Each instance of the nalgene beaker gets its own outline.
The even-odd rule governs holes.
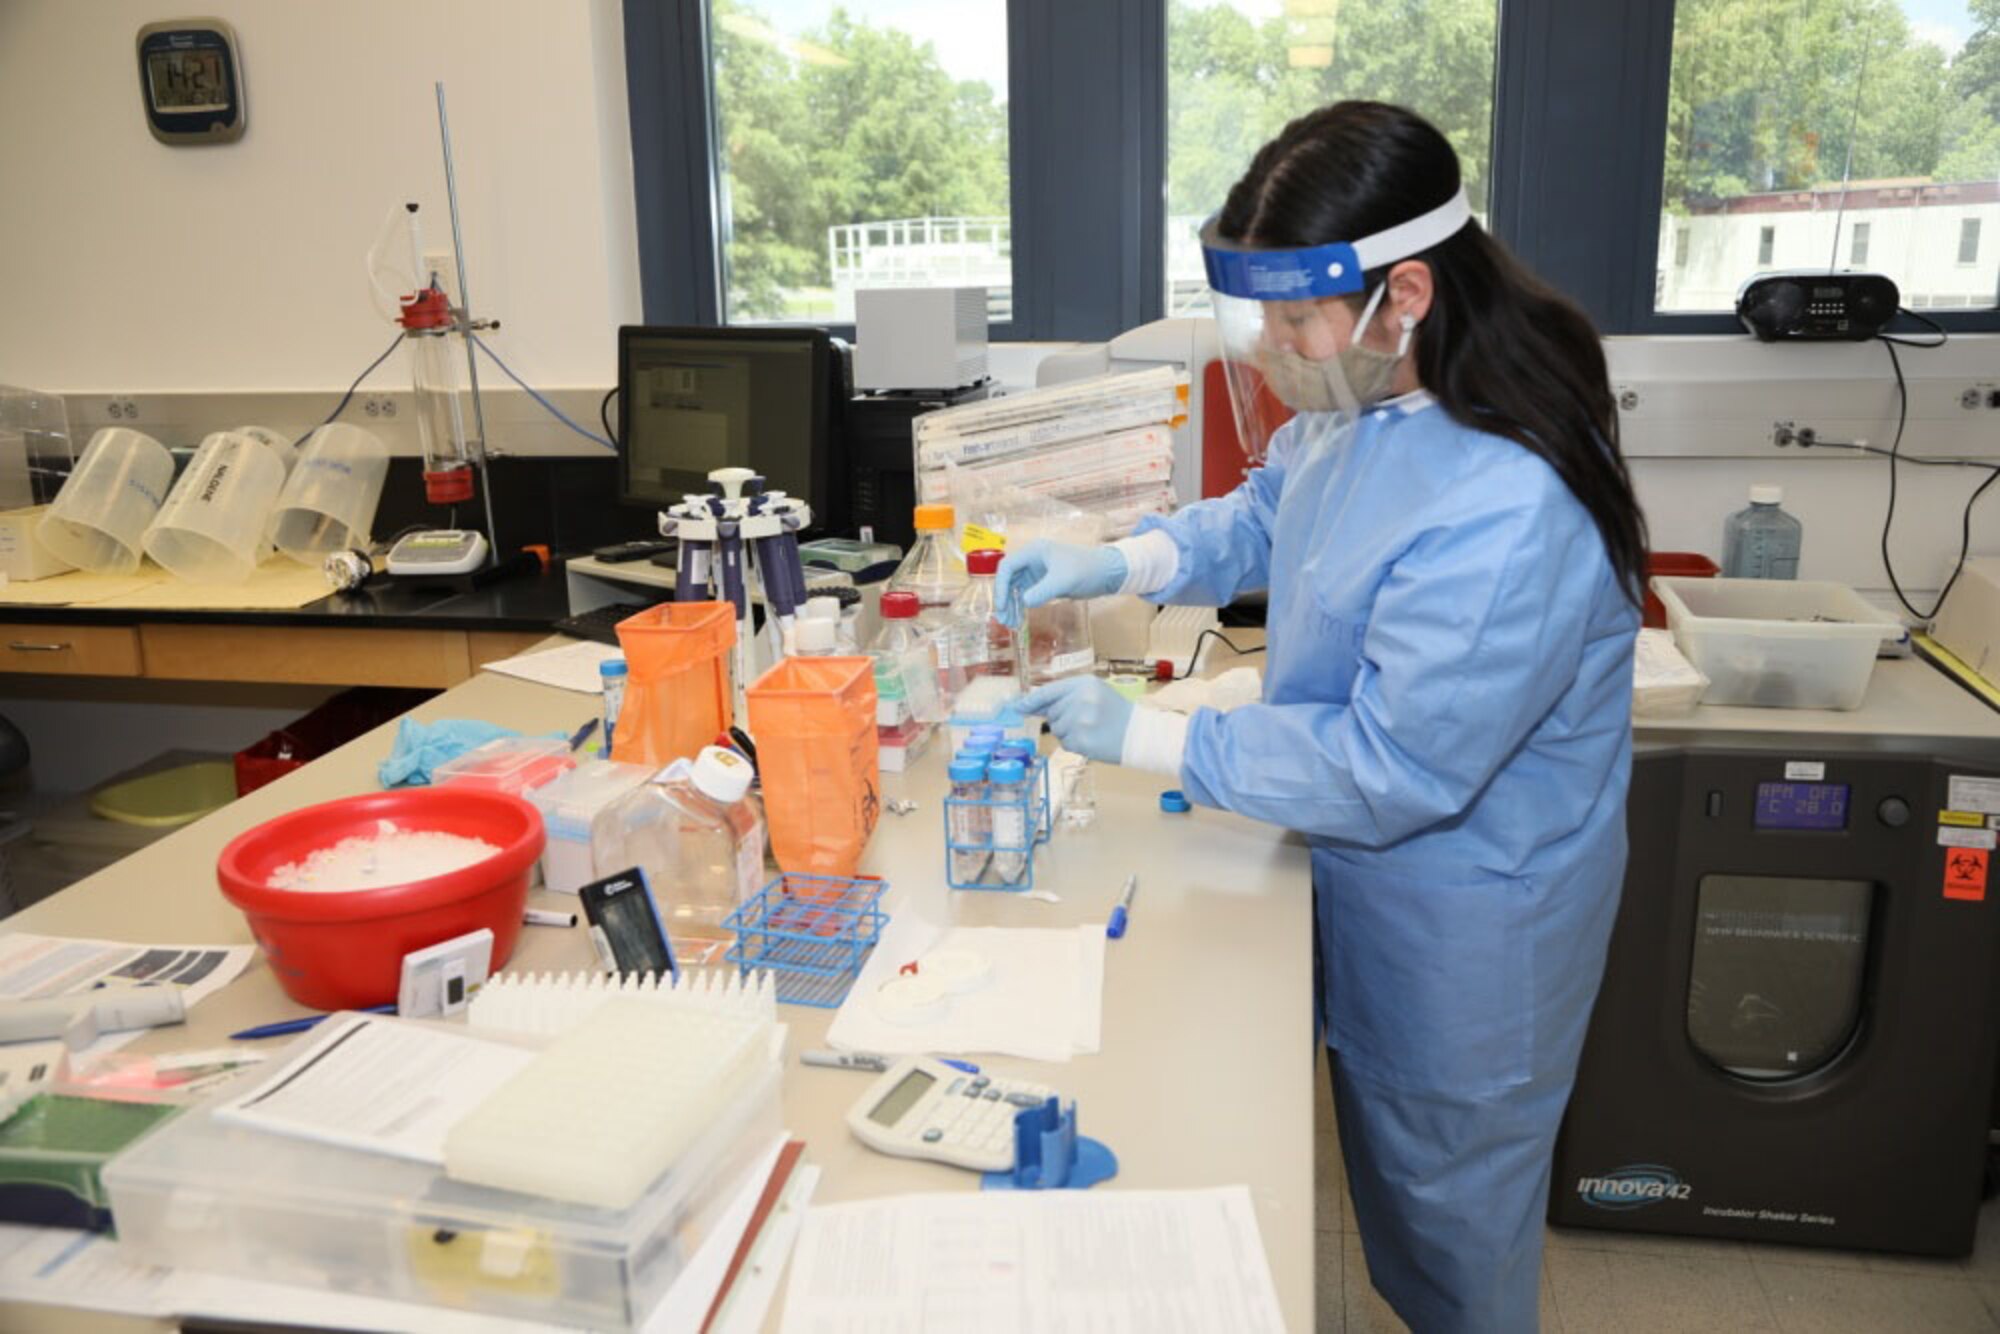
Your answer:
[[[272,510],[287,478],[286,445],[276,449],[249,433],[226,431],[208,435],[170,493],[144,538],[145,553],[174,575],[194,583],[230,583],[248,579],[266,554],[266,535]]]
[[[315,568],[328,553],[367,546],[388,465],[388,452],[377,437],[359,428],[338,423],[317,428],[308,440],[279,497],[271,528],[272,539],[284,555]]]
[[[139,566],[144,534],[160,508],[173,477],[174,463],[168,450],[150,437],[122,427],[98,430],[37,528],[37,537],[60,558],[79,568],[105,574],[128,574]]]
[[[1058,599],[1026,612],[1025,629],[1028,675],[1032,685],[1040,685],[1061,678],[1091,672],[1095,663],[1089,601]]]

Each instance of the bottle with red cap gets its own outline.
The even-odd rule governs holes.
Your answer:
[[[995,575],[1004,553],[995,549],[980,549],[966,554],[968,584],[952,605],[948,627],[951,668],[968,680],[985,675],[1015,678],[1017,669],[1016,643],[1013,632],[995,617]]]
[[[869,646],[877,694],[878,751],[883,769],[898,771],[919,752],[931,733],[931,721],[939,714],[937,674],[933,635],[918,621],[923,605],[914,591],[885,591],[878,606],[882,626]]]

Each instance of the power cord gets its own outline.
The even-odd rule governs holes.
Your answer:
[[[617,396],[619,391],[614,385],[611,389],[607,390],[600,402],[599,409],[600,422],[603,427],[605,439],[613,441],[617,440],[617,433],[612,426],[608,414],[610,402]]]
[[[608,436],[599,436],[577,423],[515,373],[496,353],[474,334],[468,332],[466,336],[480,352],[484,353],[504,374],[554,417],[573,432],[604,447],[615,451],[617,447]]]
[[[295,448],[301,445],[315,430],[332,423],[344,412],[362,383],[385,361],[390,357],[402,342],[403,335],[400,329],[388,346],[355,378],[332,411],[322,422],[302,434],[292,442]]]
[[[1969,554],[1972,513],[1980,497],[2000,479],[2000,465],[1977,460],[1902,455],[1900,448],[1907,424],[1908,388],[1897,347],[1936,348],[1948,340],[1948,333],[1934,321],[1905,309],[1903,313],[1930,325],[1939,335],[1934,341],[1918,342],[1885,334],[1877,335],[1889,354],[1898,389],[1898,418],[1892,445],[1886,450],[1861,442],[1829,442],[1819,440],[1811,429],[1780,428],[1778,444],[1796,443],[1803,448],[1837,448],[1884,457],[1889,461],[1888,497],[1879,545],[1884,567],[1899,603],[1916,620],[1927,623],[1935,618],[1963,570]],[[1988,475],[1968,497],[1961,516],[1961,546],[1955,566],[1929,611],[1920,610],[1910,599],[1897,576],[1889,548],[1899,491],[1899,464],[1903,462],[1932,467],[1964,467],[1984,470]]]
[[[1200,659],[1202,646],[1212,636],[1239,657],[1264,652],[1267,645],[1259,645],[1249,648],[1240,648],[1215,628],[1206,628],[1199,633],[1189,658],[1188,668],[1172,679],[1178,680],[1187,679]]]

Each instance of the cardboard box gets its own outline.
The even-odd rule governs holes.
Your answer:
[[[1985,556],[1969,558],[1933,623],[1930,636],[1990,683],[2000,684],[2000,557]]]
[[[34,581],[67,571],[73,568],[41,543],[34,531],[47,510],[47,505],[0,512],[0,573],[13,581]]]

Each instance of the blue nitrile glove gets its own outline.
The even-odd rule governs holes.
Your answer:
[[[1121,762],[1123,746],[1136,705],[1095,676],[1076,676],[1052,682],[1021,697],[1015,705],[1022,713],[1046,716],[1050,727],[1064,747],[1089,759],[1115,764]]]
[[[400,721],[390,755],[378,766],[378,780],[383,788],[429,784],[434,767],[490,740],[519,735],[514,729],[478,720],[443,720],[427,724],[404,716]]]
[[[1032,609],[1061,597],[1088,599],[1117,593],[1126,578],[1128,567],[1125,556],[1113,546],[1087,547],[1035,538],[1005,556],[996,574],[994,595],[999,620],[1016,629],[1015,607]]]

